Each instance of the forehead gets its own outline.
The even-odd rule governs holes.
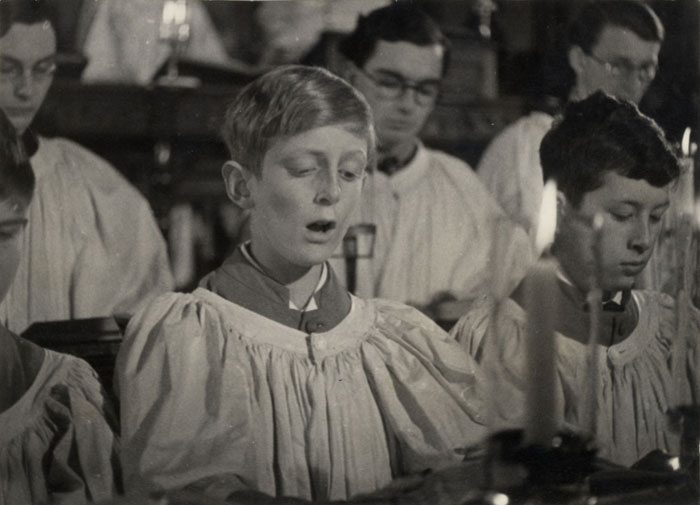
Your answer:
[[[321,154],[330,157],[340,156],[348,152],[356,152],[366,157],[367,153],[368,139],[351,132],[342,125],[333,125],[315,128],[295,135],[275,138],[271,143],[265,155],[266,160],[305,152]]]
[[[640,207],[651,209],[668,204],[669,200],[670,184],[661,188],[650,185],[646,180],[637,180],[622,176],[614,172],[606,172],[603,178],[603,185],[599,188],[584,195],[581,206],[582,210],[589,210],[594,211],[603,207],[617,204],[628,203]]]
[[[421,46],[408,42],[403,41],[391,42],[379,40],[372,55],[365,64],[365,70],[382,70],[396,73],[414,80],[422,80],[439,79],[442,74],[442,64],[444,52],[444,48],[437,44],[426,46]]]
[[[641,62],[652,61],[657,61],[659,52],[661,45],[659,42],[642,40],[639,36],[629,29],[614,25],[606,25],[601,32],[597,42],[593,48],[594,52],[601,58],[611,59],[615,58]]]
[[[9,31],[0,39],[1,54],[18,60],[29,62],[33,62],[52,55],[56,52],[56,39],[54,30],[49,22],[29,24],[16,23],[11,26]]]

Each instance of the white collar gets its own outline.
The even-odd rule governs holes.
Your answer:
[[[314,296],[324,285],[328,277],[328,273],[325,261],[322,265],[322,269],[320,277],[316,287],[304,306],[300,308],[289,298],[289,309],[304,312],[308,312],[319,309]],[[264,275],[267,275],[262,267],[253,257],[249,250],[250,246],[250,239],[240,246],[240,250],[244,258],[255,268]]]

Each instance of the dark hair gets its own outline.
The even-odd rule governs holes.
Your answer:
[[[616,99],[599,90],[585,99],[568,105],[562,117],[557,118],[549,132],[545,135],[540,147],[540,159],[545,181],[552,178],[574,208],[579,206],[585,194],[601,187],[604,183],[603,177],[606,172],[613,172],[632,179],[643,180],[656,187],[662,187],[674,181],[680,174],[679,161],[658,125],[650,118],[642,114],[633,103]]]
[[[601,33],[606,26],[616,26],[630,30],[643,40],[653,42],[662,42],[664,38],[664,28],[662,22],[650,7],[640,2],[632,0],[602,0],[597,1],[590,1],[583,5],[569,28],[569,46],[579,46],[584,52],[589,53],[597,43]]]
[[[34,174],[21,142],[14,127],[1,109],[0,112],[0,201],[14,199],[27,206],[32,198],[35,182]]]
[[[449,60],[450,46],[448,39],[442,33],[437,23],[422,10],[411,3],[399,2],[375,10],[365,16],[360,16],[355,30],[340,41],[338,48],[341,54],[361,69],[374,53],[378,41],[397,42],[401,41],[410,43],[420,46],[439,45],[444,48],[442,70],[443,76],[447,69]]]
[[[372,167],[375,159],[376,143],[371,110],[364,97],[344,80],[322,68],[297,65],[287,65],[268,72],[243,88],[227,108],[222,134],[232,158],[260,177],[263,159],[271,141],[276,138],[296,135],[319,127],[336,125],[367,140],[368,167]]]
[[[32,24],[47,22],[53,24],[53,7],[48,0],[0,0],[0,37],[4,37],[13,25],[17,23]]]

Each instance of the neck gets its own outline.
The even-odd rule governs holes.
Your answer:
[[[322,270],[322,265],[315,265],[303,276],[296,280],[286,285],[289,291],[290,298],[297,307],[304,307],[313,294],[318,284]]]
[[[580,85],[576,84],[571,90],[568,98],[570,102],[574,102],[582,100],[586,98],[589,94],[584,91]]]
[[[380,144],[378,148],[378,157],[380,162],[386,158],[394,157],[398,162],[400,167],[403,167],[409,163],[415,154],[418,146],[417,141],[414,141],[409,143],[399,144],[391,146],[383,146]]]
[[[267,276],[288,288],[292,301],[299,307],[303,306],[313,293],[318,283],[322,269],[322,263],[309,267],[294,265],[284,261],[276,261],[272,258],[261,255],[256,250],[255,245],[251,244],[249,251],[254,260]]]
[[[25,152],[28,157],[32,157],[36,153],[38,149],[38,139],[31,129],[26,129],[21,135],[21,139],[24,146]]]

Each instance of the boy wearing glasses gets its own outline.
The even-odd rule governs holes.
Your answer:
[[[374,11],[360,19],[354,32],[341,42],[339,49],[348,61],[346,77],[367,99],[373,110],[378,139],[378,172],[367,181],[368,190],[376,194],[371,212],[378,227],[375,279],[375,295],[415,305],[432,317],[450,319],[445,310],[460,311],[462,306],[453,300],[469,300],[491,285],[490,272],[508,267],[509,278],[501,289],[513,288],[528,261],[527,238],[504,214],[466,163],[445,153],[427,148],[420,141],[419,134],[437,101],[449,54],[449,44],[436,23],[417,7],[406,3],[397,3]],[[500,255],[491,254],[497,233],[503,236]],[[502,259],[497,265],[494,256]]]
[[[658,55],[664,36],[663,25],[651,8],[637,1],[622,0],[589,2],[582,7],[569,30],[568,60],[576,79],[568,97],[572,101],[583,100],[597,90],[601,90],[614,97],[638,103],[655,77],[658,66]],[[542,171],[539,160],[540,142],[551,125],[553,117],[546,112],[536,111],[509,126],[493,140],[483,155],[477,169],[480,178],[512,219],[519,223],[533,236],[540,206],[543,184]]]
[[[0,321],[13,331],[20,332],[36,321],[106,316],[116,313],[132,313],[138,303],[172,287],[166,248],[147,201],[112,167],[92,153],[65,139],[50,139],[34,135],[29,128],[51,85],[56,66],[56,37],[47,4],[42,1],[9,0],[0,2],[0,107],[23,138],[36,178],[35,196],[28,213],[28,225],[24,240],[25,255],[21,259],[15,281],[0,308]]]

